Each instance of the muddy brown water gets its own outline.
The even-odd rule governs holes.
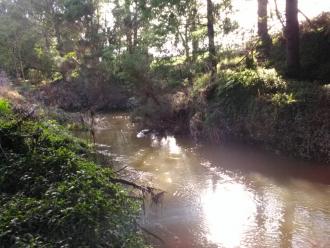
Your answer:
[[[138,131],[131,122],[127,114],[117,113],[97,117],[96,139],[98,152],[111,157],[117,168],[128,167],[137,180],[149,185],[166,191],[165,197],[157,204],[148,204],[145,215],[141,218],[141,225],[161,237],[165,244],[149,236],[152,247],[223,247],[227,248],[238,247],[295,247],[299,248],[316,247],[330,247],[330,166],[290,161],[286,159],[262,154],[249,149],[235,148],[226,148],[218,146],[198,146],[188,139],[175,137],[170,135],[161,138],[151,134],[141,138],[137,138]],[[78,135],[88,137],[86,132]]]

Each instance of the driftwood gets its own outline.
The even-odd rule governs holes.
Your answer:
[[[124,179],[118,178],[110,178],[110,181],[113,183],[118,183],[129,186],[141,191],[144,197],[145,195],[145,193],[150,194],[152,202],[157,205],[157,204],[161,203],[161,201],[164,196],[166,192],[149,186],[142,186],[130,181]],[[125,169],[124,167],[122,170]],[[158,192],[158,193],[155,192],[159,191]]]
[[[143,200],[143,211],[145,214],[145,203],[144,199],[145,197],[145,193],[147,193],[151,195],[152,202],[156,204],[160,204],[161,198],[165,195],[166,191],[160,191],[162,192],[155,193],[155,191],[159,190],[155,188],[147,186],[142,186],[127,180],[119,178],[110,178],[111,183],[119,183],[125,185],[130,186],[141,191],[143,195],[142,202]],[[164,240],[162,239],[157,235],[148,230],[140,225],[136,222],[136,225],[144,232],[158,240],[162,243],[165,244]],[[141,200],[141,198],[132,197],[135,199],[137,199]],[[127,167],[125,167],[118,171],[124,170]]]
[[[124,166],[124,167],[114,172],[115,174],[119,174],[119,173],[127,168],[128,168],[128,166]]]
[[[135,224],[144,232],[158,240],[163,244],[165,244],[165,241],[157,235],[148,230],[137,223]]]
[[[110,178],[110,181],[114,183],[119,183],[125,185],[130,186],[143,192],[144,193],[151,193],[158,190],[158,189],[152,187],[146,186],[142,186],[130,181],[124,179],[118,178]]]

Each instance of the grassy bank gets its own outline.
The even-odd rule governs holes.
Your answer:
[[[159,96],[160,105],[156,106],[151,102],[143,106],[143,109],[137,110],[137,115],[143,116],[145,124],[155,128],[160,127],[180,134],[189,132],[196,140],[210,141],[217,143],[235,142],[255,145],[265,149],[281,153],[291,157],[313,160],[330,163],[330,115],[329,111],[330,101],[330,90],[329,85],[310,81],[288,80],[279,75],[274,69],[257,68],[253,69],[237,68],[233,70],[223,70],[219,72],[215,80],[211,84],[209,74],[201,73],[194,77],[191,85],[184,90],[180,90],[170,94]]]
[[[195,136],[217,142],[236,141],[257,145],[275,151],[279,151],[289,156],[312,160],[316,160],[328,163],[330,162],[330,144],[329,140],[330,120],[329,108],[330,104],[330,91],[329,86],[311,82],[284,80],[273,69],[263,69],[245,70],[222,72],[214,84],[210,86],[200,86],[202,90],[195,90],[195,95],[199,95],[200,104],[196,105],[190,123],[191,133]]]
[[[42,121],[23,114],[18,115],[13,113],[8,102],[2,99],[0,103],[0,142],[1,146],[0,157],[0,241],[1,247],[143,247],[143,243],[135,222],[139,212],[139,204],[131,199],[123,188],[111,182],[114,175],[110,169],[99,167],[88,159],[89,148],[86,144],[72,137],[61,127],[51,121]]]

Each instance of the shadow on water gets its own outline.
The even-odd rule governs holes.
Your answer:
[[[251,149],[244,149],[236,147],[204,146],[197,146],[188,139],[170,136],[160,137],[148,131],[137,137],[137,130],[124,113],[100,116],[96,133],[97,150],[106,156],[110,155],[119,169],[128,166],[126,177],[136,179],[142,183],[167,191],[157,205],[150,201],[145,207],[145,214],[141,220],[141,225],[164,239],[165,245],[149,236],[152,245],[156,247],[301,247],[330,247],[330,168],[319,165],[311,165],[278,157],[259,153]]]

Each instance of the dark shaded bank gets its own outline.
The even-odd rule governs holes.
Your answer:
[[[72,137],[66,130],[52,121],[43,121],[34,116],[32,112],[18,115],[13,113],[7,101],[0,99],[0,236],[0,247],[144,247],[144,243],[136,222],[140,212],[140,202],[133,200],[123,188],[117,182],[111,169],[98,166],[89,159],[90,149],[85,143]]]
[[[93,83],[89,82],[79,81],[68,82],[60,80],[37,88],[33,93],[31,91],[32,97],[48,106],[55,106],[69,112],[76,111],[81,111],[91,109],[98,111],[103,111],[122,110],[127,109],[128,100],[130,95],[128,91],[119,83],[111,82],[100,82],[97,78]]]
[[[228,71],[220,73],[216,81],[210,85],[208,77],[204,75],[195,78],[194,86],[186,93],[177,93],[161,98],[162,105],[158,107],[151,104],[143,106],[136,114],[142,118],[145,125],[150,125],[151,128],[163,127],[177,134],[189,134],[198,141],[205,141],[219,143],[230,143],[235,142],[253,145],[292,157],[318,161],[326,163],[330,163],[330,90],[329,85],[321,85],[316,82],[305,82],[284,80],[273,70],[262,69],[249,70]]]

